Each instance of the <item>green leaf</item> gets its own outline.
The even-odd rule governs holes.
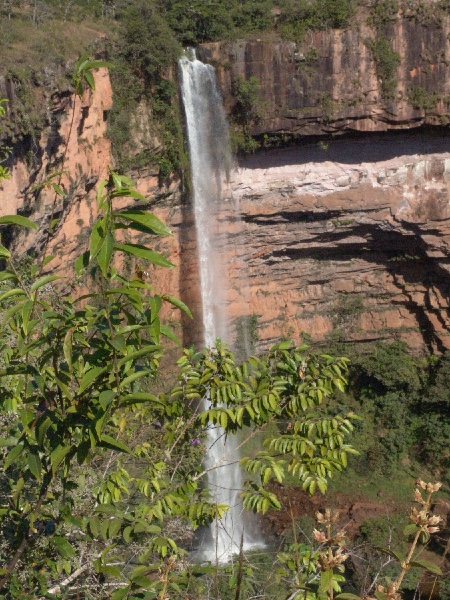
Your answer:
[[[100,527],[101,523],[99,518],[97,517],[91,517],[89,520],[89,528],[93,537],[97,539],[100,535]]]
[[[145,196],[144,196],[136,190],[128,187],[123,187],[115,191],[114,190],[111,194],[112,199],[113,198],[124,197],[132,197],[143,202],[147,201],[146,200]]]
[[[114,519],[116,520],[109,521],[109,523],[108,534],[109,538],[114,538],[120,530],[122,525],[122,521],[119,519]]]
[[[190,310],[184,302],[173,296],[166,294],[162,296],[162,299],[168,302],[181,310],[192,319],[194,317],[193,316]]]
[[[69,368],[70,369],[72,369],[72,347],[73,329],[69,329],[66,334],[64,338],[63,345],[63,354]]]
[[[24,444],[20,443],[11,450],[8,454],[4,462],[3,468],[5,470],[15,462],[19,457],[23,451],[24,449]]]
[[[122,575],[119,569],[116,567],[105,565],[107,566],[100,566],[97,572],[107,575],[111,577],[122,578]]]
[[[89,71],[85,71],[83,74],[84,79],[88,86],[93,90],[95,90],[95,81],[93,76],[91,72]]]
[[[405,559],[406,557],[399,553],[389,548],[377,546],[374,546],[375,549],[394,558],[400,562],[401,564]]]
[[[164,236],[171,235],[171,232],[169,228],[153,214],[142,210],[127,210],[116,213],[114,215],[142,226],[138,229],[142,231],[143,227],[149,233],[153,233],[160,236]]]
[[[91,446],[89,441],[85,441],[80,444],[79,445],[77,449],[77,461],[79,465],[83,464],[86,460],[88,458]]]
[[[127,446],[121,442],[108,435],[102,434],[99,445],[105,447],[122,452],[129,454],[132,454],[132,450]]]
[[[45,437],[48,429],[51,425],[52,422],[50,418],[43,415],[36,425],[36,437],[38,444],[42,447],[44,443]]]
[[[97,255],[97,261],[99,265],[104,277],[108,276],[107,275],[114,248],[114,239],[113,235],[109,232],[107,232],[104,242],[99,251]]]
[[[54,536],[51,541],[58,551],[63,558],[73,558],[77,555],[73,547],[66,538],[59,536]]]
[[[15,289],[7,291],[0,296],[0,302],[1,302],[9,298],[17,296],[26,296],[25,292],[22,289],[16,288]]]
[[[123,389],[127,387],[136,380],[146,376],[154,374],[154,370],[138,370],[131,375],[122,380],[119,385],[119,389]]]
[[[24,302],[18,302],[17,304],[13,304],[7,311],[5,311],[2,322],[1,321],[2,326],[6,325],[14,315],[22,309],[23,303]]]
[[[121,406],[128,405],[138,404],[143,403],[150,402],[155,404],[164,405],[164,402],[157,397],[149,393],[143,392],[137,392],[124,396],[121,402]]]
[[[418,559],[410,561],[410,566],[415,567],[422,568],[427,570],[433,573],[438,575],[442,575],[442,571],[441,570],[437,565],[429,561],[425,560],[416,560]]]
[[[88,69],[90,69],[88,70],[103,68],[112,69],[116,68],[114,64],[110,62],[99,60],[89,60],[84,62],[83,70]]]
[[[38,226],[34,222],[27,218],[19,215],[7,215],[0,218],[0,225],[5,224],[9,225],[9,224],[21,226],[36,230],[38,230]]]
[[[332,583],[333,577],[333,569],[329,569],[321,572],[320,577],[320,590],[324,593],[325,593],[329,592],[331,583]]]
[[[128,527],[125,527],[122,534],[124,539],[126,543],[130,543],[132,534],[133,532],[133,528],[130,526],[126,526]]]
[[[354,594],[348,593],[342,593],[334,597],[337,600],[361,600],[361,597],[358,596]]]
[[[80,386],[77,393],[79,395],[85,391],[100,375],[106,371],[106,367],[93,367],[84,375],[81,381]]]
[[[103,426],[104,421],[106,417],[106,413],[105,411],[102,415],[101,411],[99,414],[98,412],[97,418],[91,423],[94,425],[95,431],[97,434],[98,438],[101,438],[101,433]]]
[[[121,512],[115,505],[109,504],[100,504],[96,506],[95,511],[101,513],[110,515],[118,517],[125,519],[129,521],[134,521],[134,517],[129,514]]]
[[[113,181],[114,187],[116,191],[121,191],[125,184],[126,187],[126,184],[122,176],[113,171],[112,170],[110,174]]]
[[[101,538],[105,541],[109,540],[108,539],[108,535],[109,521],[104,521],[101,523],[100,530]]]
[[[52,452],[50,456],[50,460],[52,468],[52,472],[55,474],[59,466],[66,456],[71,450],[71,446],[64,446],[60,445]]]
[[[33,301],[29,300],[28,300],[23,304],[22,313],[22,327],[25,335],[28,335],[29,331],[28,327],[31,314],[34,307],[34,305]]]
[[[42,268],[46,267],[55,257],[51,254],[47,255],[42,262]]]
[[[172,341],[180,347],[182,346],[181,342],[180,341],[171,328],[163,324],[160,324],[160,333]]]
[[[18,440],[18,438],[14,437],[9,437],[7,438],[0,438],[0,447],[3,447],[14,446],[17,444]]]
[[[61,279],[61,277],[60,276],[52,275],[45,275],[36,281],[31,285],[30,290],[31,292],[35,291],[40,288],[49,283],[56,280]]]
[[[133,580],[133,584],[138,586],[144,589],[147,589],[153,586],[154,582],[148,578],[144,576],[140,575],[141,576],[136,576]]]
[[[170,268],[175,266],[169,261],[161,255],[141,245],[133,244],[116,244],[114,249],[143,259],[153,264],[164,267]]]
[[[96,195],[97,203],[97,208],[100,209],[105,198],[103,194],[104,189],[108,182],[106,179],[101,180],[101,181],[97,190],[97,197]]]
[[[416,525],[417,524],[411,523],[404,528],[404,535],[409,536],[417,533],[418,529],[418,526]]]
[[[89,264],[90,251],[86,251],[78,257],[75,262],[75,267],[76,275],[80,277],[80,275],[84,269],[86,269]]]
[[[2,245],[0,243],[0,257],[6,258],[10,258],[11,256],[11,254],[9,250]]]
[[[30,471],[39,483],[42,479],[42,464],[40,459],[37,454],[29,454],[27,460]]]
[[[271,348],[271,351],[278,350],[285,350],[289,349],[292,345],[292,341],[288,340],[275,345]]]
[[[421,544],[425,544],[429,541],[430,537],[430,533],[428,531],[424,531],[422,530],[419,535],[419,541]]]
[[[123,334],[119,334],[115,333],[117,334],[110,340],[111,345],[117,350],[121,352],[123,352],[126,348],[126,340]]]
[[[61,188],[61,186],[55,183],[51,183],[51,186],[57,195],[63,196],[65,195],[65,191]],[[54,219],[51,224],[49,229],[53,229],[54,225],[59,222],[59,219]]]
[[[102,407],[102,408],[106,409],[114,398],[115,394],[112,390],[106,390],[101,393],[100,394],[99,398],[99,402]]]
[[[105,241],[106,236],[105,225],[103,219],[99,219],[94,225],[91,233],[90,240],[90,262],[97,256],[101,249]]]
[[[162,349],[162,346],[158,345],[151,345],[143,347],[139,350],[132,352],[126,356],[120,359],[117,363],[119,367],[122,366],[128,362],[135,360],[141,357],[146,355],[157,351]]]
[[[8,280],[13,280],[17,281],[17,278],[15,274],[9,271],[4,271],[0,272],[0,281],[2,282]]]

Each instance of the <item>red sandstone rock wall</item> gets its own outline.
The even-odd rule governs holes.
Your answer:
[[[323,32],[310,37],[318,51],[319,73],[305,75],[301,53],[306,50],[287,43],[244,42],[210,45],[204,51],[215,61],[228,108],[232,110],[231,80],[237,73],[258,76],[264,96],[264,119],[254,126],[254,133],[284,131],[307,133],[353,130],[372,132],[351,139],[327,139],[322,144],[305,138],[294,148],[261,152],[242,161],[233,172],[220,211],[221,233],[218,237],[228,269],[230,284],[228,300],[231,323],[242,314],[257,315],[260,348],[282,337],[299,338],[302,331],[320,340],[335,335],[351,340],[403,338],[417,348],[427,347],[442,350],[450,346],[448,310],[450,288],[449,261],[450,138],[444,128],[419,132],[382,134],[373,132],[386,129],[413,129],[425,121],[435,123],[446,119],[445,94],[450,86],[447,26],[439,33],[410,21],[395,25],[395,46],[402,55],[398,95],[391,104],[383,102],[372,56],[364,42],[367,26],[347,32]],[[3,182],[0,191],[0,214],[24,210],[42,226],[38,238],[19,238],[14,242],[19,251],[41,247],[54,196],[46,191],[37,195],[30,189],[58,167],[70,131],[71,110],[75,101],[75,117],[69,141],[64,184],[70,195],[55,210],[60,219],[50,250],[56,257],[49,266],[64,273],[86,246],[89,228],[95,218],[95,187],[112,163],[104,116],[111,107],[111,91],[106,70],[96,73],[96,94],[87,93],[82,102],[67,97],[64,105],[53,107],[60,112],[59,145],[48,153],[50,131],[41,138],[42,168],[29,174],[24,161],[16,163],[11,181]],[[149,198],[149,206],[173,229],[173,237],[157,241],[157,248],[172,259],[177,269],[153,269],[149,275],[159,291],[177,294],[197,311],[199,304],[194,232],[190,207],[181,204],[177,180],[161,191],[155,173],[145,170],[134,174],[140,191]],[[436,110],[425,114],[412,108],[404,97],[411,81],[443,94]],[[185,343],[202,338],[197,320],[184,323]],[[323,115],[323,94],[331,94],[333,114]],[[438,45],[443,51],[438,62],[429,62]],[[179,319],[178,311],[172,311],[168,318]]]
[[[250,127],[253,134],[285,132],[305,135],[354,131],[379,131],[416,127],[424,123],[445,124],[449,122],[450,62],[450,16],[437,24],[399,16],[384,32],[393,49],[400,54],[400,62],[396,75],[397,89],[392,99],[383,99],[382,84],[368,40],[374,40],[377,36],[375,29],[367,24],[367,14],[361,14],[355,26],[347,30],[332,30],[308,33],[302,43],[265,41],[259,40],[204,44],[198,53],[201,58],[215,65],[227,108],[231,111],[235,103],[231,85],[239,77],[246,79],[255,76],[260,85],[262,119]],[[426,110],[414,108],[409,99],[411,91],[418,87],[439,95],[436,107]]]
[[[449,231],[450,137],[433,137],[426,135],[407,135],[331,141],[327,151],[310,143],[301,148],[272,151],[248,159],[232,175],[229,196],[239,203],[243,222],[237,261],[247,268],[244,278],[235,272],[232,290],[248,287],[245,295],[250,299],[249,312],[258,316],[261,343],[267,345],[282,336],[298,338],[303,331],[319,340],[338,335],[347,340],[391,339],[398,336],[417,348],[425,346],[441,350],[450,347],[448,307],[450,290],[449,259]]]

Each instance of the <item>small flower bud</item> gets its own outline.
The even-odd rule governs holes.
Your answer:
[[[318,523],[323,523],[325,520],[325,515],[318,511],[315,516]]]
[[[438,482],[434,484],[430,484],[432,493],[436,492],[442,487],[442,483],[440,482]]]
[[[327,540],[325,533],[316,529],[314,529],[313,532],[313,536],[315,540],[321,543],[326,542]]]
[[[345,538],[345,532],[344,530],[340,530],[334,535],[333,540],[336,544],[340,544]]]
[[[438,525],[443,519],[438,515],[433,515],[428,518],[428,524],[432,526]]]
[[[339,511],[333,511],[331,515],[331,522],[335,523],[339,518],[340,514]]]
[[[424,501],[420,491],[417,487],[414,492],[414,500],[419,503],[424,503]]]
[[[411,510],[411,513],[409,517],[411,521],[417,524],[418,524],[419,520],[419,514],[416,508],[413,507]]]
[[[430,534],[433,533],[438,532],[440,528],[438,527],[426,527],[426,529]]]

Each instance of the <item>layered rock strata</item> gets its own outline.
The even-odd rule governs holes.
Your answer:
[[[230,288],[227,300],[232,323],[245,314],[257,328],[261,348],[282,337],[299,338],[302,332],[319,339],[334,338],[362,341],[400,337],[415,347],[443,350],[450,346],[448,311],[449,291],[449,210],[450,138],[446,127],[422,127],[414,131],[375,133],[381,129],[412,129],[425,122],[446,121],[446,95],[450,82],[447,71],[448,42],[446,24],[439,29],[410,21],[393,24],[393,43],[401,55],[399,91],[390,104],[381,98],[380,83],[372,56],[364,40],[366,24],[347,32],[324,32],[312,35],[318,64],[305,75],[301,48],[285,43],[249,42],[209,45],[202,51],[215,61],[228,110],[233,111],[232,80],[239,74],[258,77],[264,102],[264,119],[251,125],[253,133],[346,133],[343,137],[302,137],[290,148],[262,151],[240,162],[230,176],[223,203],[218,206],[218,240],[228,269]],[[87,92],[81,101],[68,94],[53,99],[52,126],[39,140],[37,167],[30,171],[25,160],[16,157],[11,180],[0,183],[0,214],[19,212],[31,216],[41,227],[38,237],[17,237],[11,242],[18,252],[43,248],[51,214],[59,219],[47,250],[56,256],[47,268],[66,273],[77,255],[87,247],[90,227],[96,218],[95,188],[113,162],[105,128],[112,98],[107,71],[96,71],[96,93]],[[178,180],[169,180],[164,188],[159,187],[158,174],[147,168],[133,174],[142,193],[150,200],[148,206],[174,230],[172,238],[142,240],[169,256],[177,269],[147,269],[156,289],[178,295],[197,311],[199,300],[194,228],[189,204],[182,204]],[[401,89],[410,89],[411,82],[440,95],[435,110],[415,110]],[[63,165],[62,184],[69,195],[61,199],[48,187],[32,190]],[[197,319],[183,323],[186,344],[201,338]],[[355,97],[354,105],[333,102],[324,113],[324,92],[335,98]],[[361,96],[357,96],[350,84],[356,73],[360,73]],[[444,53],[439,60],[433,58],[436,47],[435,33]],[[175,311],[167,316],[179,322],[179,313]]]
[[[229,233],[230,260],[234,291],[230,295],[230,306],[239,306],[240,289],[249,300],[249,312],[257,316],[261,343],[265,345],[282,337],[298,338],[303,331],[318,339],[335,336],[349,340],[375,340],[400,336],[413,346],[440,349],[450,347],[448,306],[450,289],[449,233],[450,137],[446,132],[423,132],[333,140],[326,144],[306,144],[302,147],[266,152],[243,161],[232,175],[229,193],[230,202],[239,203],[242,223],[233,248],[233,232]]]

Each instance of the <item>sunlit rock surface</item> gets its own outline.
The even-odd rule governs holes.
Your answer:
[[[329,336],[362,341],[400,337],[418,349],[425,347],[442,350],[450,346],[448,311],[449,297],[449,210],[450,138],[447,131],[450,57],[449,26],[425,25],[412,20],[397,21],[389,28],[392,44],[401,56],[396,96],[387,102],[383,97],[373,57],[364,40],[375,33],[363,22],[350,31],[328,31],[311,35],[304,48],[290,43],[254,41],[205,45],[202,52],[216,67],[227,110],[232,113],[235,102],[231,92],[233,78],[255,76],[260,82],[263,112],[260,122],[251,124],[255,134],[292,132],[300,136],[293,147],[261,151],[239,162],[231,174],[223,202],[218,206],[225,231],[222,254],[232,283],[228,296],[232,322],[243,314],[256,315],[260,349],[281,337],[298,337],[302,331],[324,341]],[[96,72],[96,92],[76,101],[75,114],[62,180],[69,193],[65,200],[57,198],[55,216],[60,218],[48,250],[56,256],[48,267],[68,274],[76,256],[87,247],[89,230],[96,217],[95,188],[113,162],[105,121],[113,99],[106,70]],[[145,272],[158,290],[179,295],[198,313],[200,303],[195,234],[190,206],[181,197],[181,184],[175,177],[160,188],[157,173],[149,168],[132,173],[141,192],[149,199],[149,207],[172,227],[174,236],[163,240],[141,239],[171,258],[177,269],[148,268]],[[48,188],[38,195],[31,189],[61,164],[65,141],[69,136],[73,98],[68,94],[54,99],[55,123],[39,140],[39,165],[30,171],[25,157],[18,157],[12,169],[12,179],[0,185],[0,214],[19,212],[31,216],[42,227],[37,237],[16,237],[13,243],[19,251],[42,248],[45,228],[53,207],[54,195]],[[439,95],[435,108],[425,110],[412,107],[407,92],[415,86]],[[201,339],[198,319],[182,321],[185,343]],[[232,217],[231,203],[240,205],[241,221]],[[167,308],[167,317],[179,323],[179,311]],[[316,57],[308,67],[305,57],[311,47]]]

